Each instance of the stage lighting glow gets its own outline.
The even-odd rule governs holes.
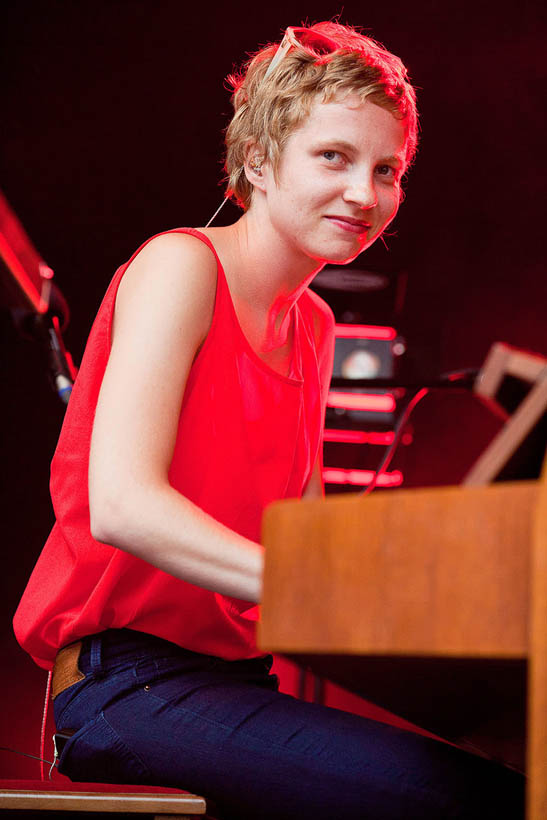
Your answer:
[[[389,446],[393,441],[394,435],[394,431],[380,432],[338,429],[325,429],[323,439],[327,442],[347,443],[356,444],[367,444]]]
[[[398,334],[394,328],[386,326],[360,325],[356,324],[335,324],[335,337],[340,338],[373,339],[374,340],[394,340]]]
[[[360,486],[366,486],[372,482],[374,475],[374,471],[368,470],[360,470],[336,468],[323,468],[323,479],[325,483],[332,484],[340,484]],[[399,471],[394,471],[387,473],[383,473],[378,477],[377,486],[382,487],[395,487],[400,486],[403,482],[403,474]]]
[[[330,407],[361,411],[383,413],[390,413],[394,411],[396,406],[396,402],[394,396],[389,393],[380,394],[344,392],[330,390],[328,395],[327,404]]]

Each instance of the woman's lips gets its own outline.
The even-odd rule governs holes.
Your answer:
[[[350,232],[360,234],[364,233],[371,227],[369,223],[348,217],[338,216],[327,216],[326,218],[337,225],[344,230]]]

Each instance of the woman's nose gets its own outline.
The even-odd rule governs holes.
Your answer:
[[[364,209],[369,209],[375,206],[378,200],[376,188],[372,179],[365,179],[361,178],[359,181],[355,180],[348,186],[343,197],[345,202],[352,202]]]

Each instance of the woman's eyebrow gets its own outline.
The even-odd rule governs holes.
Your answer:
[[[387,164],[394,164],[399,167],[403,167],[405,163],[404,155],[400,154],[395,154],[397,155],[392,155],[382,159],[380,161]]]
[[[330,138],[327,134],[327,136],[318,136],[316,145],[321,147],[327,145],[332,148],[338,148],[342,150],[355,152],[357,150],[354,144],[345,140],[334,137]]]

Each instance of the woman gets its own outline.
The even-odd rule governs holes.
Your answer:
[[[370,245],[394,218],[401,198],[401,181],[416,148],[417,125],[414,94],[401,62],[372,41],[336,23],[322,23],[307,29],[288,29],[281,44],[263,48],[234,82],[234,116],[226,134],[229,190],[245,211],[230,227],[172,231],[149,240],[116,274],[94,324],[52,467],[52,495],[58,520],[30,581],[14,622],[20,642],[44,668],[54,667],[53,692],[57,728],[70,734],[59,768],[74,779],[171,785],[202,792],[215,801],[222,817],[411,818],[521,816],[522,786],[519,777],[444,744],[279,694],[267,659],[261,656],[254,639],[255,605],[260,599],[263,558],[259,529],[262,509],[277,497],[321,496],[321,430],[333,353],[333,313],[307,286],[325,263],[347,263]]]

